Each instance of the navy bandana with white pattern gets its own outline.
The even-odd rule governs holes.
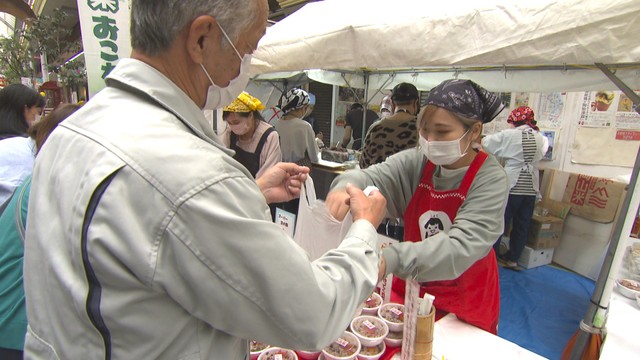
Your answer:
[[[426,105],[434,105],[445,109],[466,118],[479,120],[486,124],[491,121],[505,108],[498,95],[483,88],[471,80],[446,80],[432,89],[426,101]]]

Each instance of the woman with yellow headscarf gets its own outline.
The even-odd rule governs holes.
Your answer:
[[[255,178],[259,177],[264,171],[282,160],[279,137],[274,128],[264,121],[260,113],[265,107],[260,100],[243,91],[234,101],[223,109],[223,119],[228,124],[221,137],[225,145],[236,152],[234,159],[244,165]]]

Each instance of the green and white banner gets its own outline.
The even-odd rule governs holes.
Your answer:
[[[120,59],[129,57],[131,52],[130,33],[130,8],[131,0],[78,0],[78,6],[89,89],[89,97],[93,96],[105,86],[104,78],[111,72]]]

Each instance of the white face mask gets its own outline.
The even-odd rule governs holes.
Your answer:
[[[446,141],[429,141],[421,135],[419,137],[419,143],[424,154],[427,158],[429,160],[436,165],[451,165],[467,154],[469,143],[462,154],[460,147],[461,139],[465,137],[469,131],[468,129],[463,136],[456,140]]]
[[[234,125],[228,124],[230,130],[235,134],[239,136],[247,134],[251,128],[248,122],[243,120],[239,123]]]
[[[227,86],[223,88],[214,83],[208,72],[202,63],[200,64],[211,84],[208,89],[206,101],[203,110],[212,110],[224,107],[234,101],[237,97],[246,87],[249,81],[249,72],[248,72],[252,57],[252,56],[246,53],[243,58],[219,23],[217,24],[225,37],[236,53],[241,62],[240,72],[239,72],[238,76],[231,80]]]

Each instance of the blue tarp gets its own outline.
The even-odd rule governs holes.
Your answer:
[[[526,270],[517,271],[501,268],[499,270],[500,277],[501,305],[498,333],[499,336],[527,349],[552,360],[559,359],[566,344],[579,327],[580,322],[586,313],[591,296],[595,287],[594,281],[577,274],[548,265]]]

